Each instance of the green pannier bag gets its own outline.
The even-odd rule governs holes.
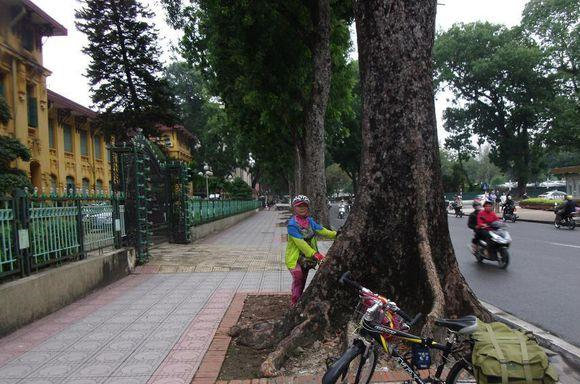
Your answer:
[[[477,384],[552,384],[558,382],[558,376],[555,370],[549,363],[546,353],[539,345],[531,333],[524,333],[510,328],[506,325],[498,322],[488,323],[478,321],[477,331],[471,336],[475,342],[472,355],[472,361]]]

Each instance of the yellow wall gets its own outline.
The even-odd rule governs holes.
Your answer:
[[[170,157],[177,160],[181,160],[187,163],[191,162],[193,158],[192,156],[190,147],[187,139],[183,133],[176,129],[173,129],[169,132],[164,132],[163,136],[169,138],[171,142],[172,146],[168,148],[168,152]]]
[[[49,166],[46,170],[47,180],[45,191],[51,192],[51,178],[55,175],[58,182],[57,189],[60,194],[65,190],[67,177],[72,177],[77,191],[83,191],[83,179],[89,179],[89,192],[92,190],[97,191],[97,181],[101,181],[103,192],[109,192],[110,172],[110,165],[105,141],[102,135],[95,134],[95,130],[90,127],[90,120],[83,121],[76,116],[70,115],[63,118],[62,110],[60,120],[57,108],[52,107],[49,111],[49,117],[51,124],[54,128],[54,148],[48,148],[48,154]],[[72,152],[65,151],[64,144],[65,140],[64,125],[71,126],[73,148]],[[81,154],[81,132],[87,132],[87,156]],[[100,158],[95,154],[94,136],[99,138],[101,149]],[[47,137],[47,148],[49,142]]]
[[[12,118],[7,125],[0,124],[0,134],[17,138],[30,148],[32,157],[31,162],[16,161],[15,166],[28,174],[39,193],[50,193],[53,175],[57,180],[58,193],[62,193],[65,186],[67,176],[72,176],[79,192],[82,188],[82,181],[84,177],[89,180],[91,189],[96,189],[96,181],[101,180],[105,191],[109,191],[110,170],[105,143],[101,136],[101,159],[94,160],[93,141],[88,119],[79,124],[76,116],[71,115],[59,121],[56,107],[49,107],[46,88],[46,78],[51,73],[42,67],[41,37],[35,25],[27,24],[34,32],[34,49],[30,51],[23,48],[19,31],[26,20],[22,20],[16,28],[10,28],[10,20],[4,6],[0,4],[0,80],[3,86],[4,96],[10,108]],[[65,153],[63,146],[64,135],[62,124],[69,123],[73,128],[73,141],[74,147],[72,153]],[[37,127],[30,127],[28,119],[28,99],[31,96],[36,98],[38,122]],[[80,156],[80,130],[86,130],[88,134],[88,142],[89,156]],[[49,148],[49,116],[55,123],[55,148]],[[31,94],[27,92],[32,85],[33,90]]]

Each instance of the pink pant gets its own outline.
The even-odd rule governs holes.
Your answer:
[[[291,287],[292,297],[291,302],[294,306],[301,296],[304,290],[308,274],[308,269],[304,272],[298,263],[294,269],[289,270],[291,274],[293,279]]]

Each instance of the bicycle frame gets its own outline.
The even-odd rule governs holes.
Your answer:
[[[441,362],[438,366],[433,378],[439,381],[447,359],[452,352],[454,352],[455,338],[454,333],[449,337],[446,344],[440,344],[429,338],[424,338],[402,331],[394,329],[378,324],[372,324],[363,319],[362,328],[358,331],[361,336],[367,336],[371,338],[381,345],[382,349],[388,354],[395,358],[397,362],[411,377],[417,384],[427,384],[417,371],[413,368],[412,364],[401,355],[396,348],[389,350],[386,336],[390,336],[395,337],[407,343],[419,345],[431,349],[441,350],[443,353]]]

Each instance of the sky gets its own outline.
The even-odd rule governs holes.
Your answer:
[[[74,23],[74,10],[80,7],[79,0],[31,0],[68,29],[68,36],[60,37],[51,37],[45,40],[43,48],[44,52],[44,66],[53,72],[47,80],[48,88],[80,104],[91,107],[88,81],[84,76],[90,59],[80,51],[87,42],[83,34],[76,30]],[[487,21],[511,26],[519,24],[524,6],[527,0],[439,0],[436,23],[438,30],[445,30],[455,23],[462,22]],[[163,50],[162,60],[167,63],[176,57],[174,48],[179,39],[179,32],[173,30],[165,22],[162,10],[158,0],[143,0],[156,15],[154,21],[161,39],[160,46]],[[440,139],[446,135],[442,127],[442,113],[447,103],[448,94],[439,94],[436,99],[436,106],[438,125],[438,130]],[[356,49],[352,55],[356,58]]]

